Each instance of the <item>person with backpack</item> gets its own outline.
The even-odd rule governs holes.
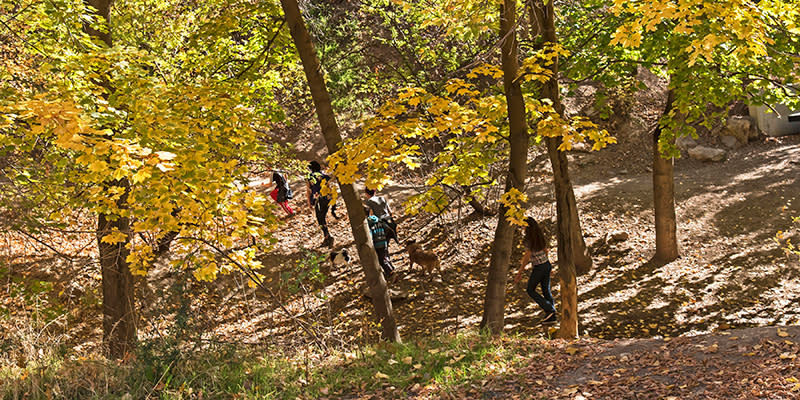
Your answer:
[[[329,232],[326,219],[329,208],[333,217],[339,219],[335,212],[336,207],[335,202],[331,208],[331,197],[321,194],[322,188],[330,183],[331,176],[323,172],[320,163],[316,161],[311,161],[308,165],[310,172],[307,178],[307,198],[309,207],[313,209],[315,214],[316,219],[324,235],[324,239],[321,246],[333,246],[334,240]]]
[[[381,221],[385,223],[387,230],[387,249],[389,240],[394,239],[396,244],[400,245],[397,233],[397,224],[394,219],[388,203],[384,197],[376,195],[376,191],[372,189],[366,188],[365,191],[366,205],[373,215],[377,217]]]
[[[376,215],[368,215],[367,220],[374,247],[376,252],[379,264],[382,267],[385,279],[388,280],[394,275],[394,267],[391,262],[388,249],[388,242],[386,224],[380,220]]]
[[[525,252],[522,258],[521,265],[515,278],[516,284],[520,281],[523,271],[529,262],[533,265],[532,269],[527,285],[527,292],[530,297],[534,299],[539,306],[545,312],[545,316],[541,321],[542,324],[555,324],[557,321],[555,303],[550,290],[550,278],[552,267],[548,258],[548,254],[547,241],[540,227],[535,219],[529,217],[525,219],[527,224],[523,245]],[[542,294],[540,295],[536,290],[541,284]]]
[[[295,215],[295,212],[287,202],[293,198],[293,193],[287,181],[282,174],[277,171],[274,171],[272,177],[272,181],[276,186],[270,193],[270,197],[281,206],[281,207],[290,217]]]

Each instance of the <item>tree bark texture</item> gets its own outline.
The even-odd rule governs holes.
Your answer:
[[[113,3],[113,0],[84,0],[86,4],[96,9],[95,14],[107,22],[107,28],[105,31],[94,29],[88,24],[84,24],[83,29],[87,34],[100,40],[110,47],[112,46],[110,17],[110,8]]]
[[[103,322],[104,342],[109,355],[114,358],[122,358],[128,353],[135,349],[137,334],[135,300],[133,278],[126,260],[129,254],[129,250],[126,245],[130,242],[130,222],[128,218],[116,215],[98,214],[97,238],[102,278],[103,308]],[[127,238],[122,242],[111,244],[105,243],[101,240],[106,235],[111,234],[114,228],[125,234]],[[114,186],[124,186],[126,191],[117,201],[117,207],[121,210],[127,207],[127,181],[115,182]]]
[[[501,24],[500,35],[502,41],[501,56],[504,79],[504,89],[507,103],[510,135],[509,169],[506,180],[505,191],[515,188],[524,193],[527,165],[528,136],[525,105],[520,85],[517,78],[519,70],[518,59],[518,45],[516,33],[516,0],[506,0],[500,11]],[[487,330],[492,334],[500,334],[504,326],[504,311],[507,277],[513,244],[514,228],[506,218],[507,207],[501,205],[498,215],[498,221],[492,246],[483,316],[479,328]]]
[[[570,235],[572,243],[572,248],[573,262],[578,276],[588,273],[591,269],[593,262],[591,253],[583,238],[577,206],[571,211],[570,224]],[[555,43],[557,39],[553,18],[547,19],[554,12],[552,4],[546,6],[543,1],[537,0],[532,0],[530,9],[531,33],[534,38],[541,35],[544,42],[551,42]],[[559,100],[555,100],[554,106],[559,114],[563,117],[563,107]],[[567,182],[568,186],[567,190],[574,203],[575,201],[574,190],[568,178]],[[553,83],[556,87],[549,89],[557,96],[559,92],[556,79]],[[558,73],[558,62],[551,67],[556,77]],[[563,156],[563,162],[568,166],[567,156]],[[552,98],[544,94],[543,97]]]
[[[382,327],[382,338],[394,342],[401,342],[394,315],[392,305],[370,236],[362,204],[353,186],[340,184],[341,195],[345,203],[360,260],[371,294],[375,313]],[[337,151],[341,144],[342,138],[332,107],[330,98],[312,40],[301,14],[296,0],[280,0],[290,32],[303,65],[322,132],[329,154]]]
[[[666,263],[679,258],[679,251],[677,238],[676,215],[674,201],[674,179],[672,159],[665,159],[659,150],[659,144],[662,128],[660,123],[655,129],[653,135],[653,184],[655,227],[656,250],[653,259],[659,262]],[[674,91],[669,89],[664,115],[668,115],[672,109],[674,101]]]
[[[137,334],[133,278],[126,260],[129,253],[127,246],[130,241],[130,222],[128,218],[109,214],[98,214],[98,227],[97,231],[98,249],[101,268],[103,300],[103,323],[104,343],[109,355],[114,358],[121,358],[135,349]],[[83,29],[87,34],[102,41],[108,47],[112,46],[110,15],[111,0],[86,0],[86,4],[94,8],[96,13],[107,26],[105,31],[92,28],[89,24],[84,24]],[[125,179],[109,183],[109,186],[124,187],[124,194],[116,201],[117,209],[122,210],[127,209],[127,198],[129,191],[129,183]],[[127,236],[123,242],[113,244],[103,243],[102,238],[111,233],[114,227]],[[114,88],[106,87],[110,92]]]
[[[561,318],[558,338],[578,338],[578,333],[576,266],[575,259],[581,259],[583,254],[588,254],[581,235],[576,202],[569,175],[566,153],[558,149],[563,137],[546,137],[545,141],[552,166],[556,201],[557,217],[558,268],[561,288]],[[545,43],[557,43],[554,19],[553,1],[534,0],[532,10],[536,19],[539,33]],[[558,59],[549,67],[553,73],[551,77],[542,87],[542,98],[550,98],[557,113],[563,117],[564,111],[560,98],[558,83]],[[590,264],[592,259],[587,256]]]
[[[571,186],[565,152],[558,150],[561,141],[560,137],[549,137],[545,139],[553,168],[557,215],[557,231],[558,269],[560,282],[561,306],[560,328],[557,336],[563,338],[578,338],[577,296],[576,269],[573,261],[574,251],[573,246],[574,242],[571,236],[571,227],[574,211],[577,207],[574,196],[570,190]]]

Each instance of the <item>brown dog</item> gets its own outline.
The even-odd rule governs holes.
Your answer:
[[[420,245],[413,240],[406,241],[406,249],[409,255],[410,261],[409,269],[411,269],[415,263],[422,266],[426,274],[428,274],[431,280],[433,279],[432,273],[434,268],[438,269],[440,276],[441,274],[441,269],[439,257],[434,252],[423,250]]]

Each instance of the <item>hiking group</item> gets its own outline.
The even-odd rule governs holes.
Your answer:
[[[521,280],[523,271],[530,262],[532,266],[526,289],[527,293],[539,306],[546,316],[539,322],[543,324],[552,324],[557,322],[555,303],[551,293],[550,282],[552,267],[548,257],[548,242],[542,229],[534,218],[528,217],[523,242],[524,252],[519,269],[514,279],[517,283]],[[365,205],[364,209],[374,248],[385,279],[389,281],[396,277],[389,251],[389,244],[391,240],[400,245],[397,233],[397,224],[385,197],[376,194],[375,190],[366,188],[364,192]],[[309,172],[306,177],[307,195],[307,205],[313,210],[317,222],[323,234],[322,247],[333,247],[334,239],[327,226],[327,216],[329,209],[332,216],[337,220],[336,205],[328,193],[323,194],[323,188],[328,187],[332,177],[323,171],[319,162],[311,161],[308,165]],[[275,186],[270,195],[290,217],[297,213],[287,204],[293,195],[286,179],[276,170],[271,178]],[[439,259],[431,252],[420,251],[418,263],[425,265],[430,264],[439,266]],[[414,258],[409,249],[413,266]],[[536,292],[540,286],[542,293]]]
[[[389,241],[393,239],[396,244],[400,245],[397,235],[397,224],[392,214],[390,206],[385,198],[376,194],[375,190],[365,189],[365,212],[375,250],[386,279],[392,278],[395,269],[389,254]],[[332,178],[322,168],[321,163],[312,160],[308,165],[309,172],[306,177],[307,195],[307,204],[314,212],[315,218],[323,234],[322,247],[333,247],[334,239],[329,230],[327,222],[327,215],[329,210],[334,219],[340,219],[336,214],[336,204],[332,200],[331,196],[323,193],[323,188],[327,187]],[[279,171],[274,171],[272,177],[275,188],[270,192],[270,196],[290,217],[296,214],[287,201],[294,197],[285,177]]]

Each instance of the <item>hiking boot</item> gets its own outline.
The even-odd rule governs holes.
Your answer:
[[[548,313],[545,317],[541,322],[541,324],[545,325],[549,325],[557,323],[557,318],[555,313]]]
[[[388,272],[387,273],[384,269],[383,274],[384,278],[387,283],[391,283],[395,281],[397,279],[397,275],[393,269]]]

